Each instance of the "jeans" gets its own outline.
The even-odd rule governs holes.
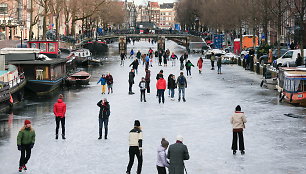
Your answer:
[[[107,137],[108,133],[108,123],[109,119],[107,118],[99,118],[99,137],[102,137],[102,133],[103,125],[104,123],[105,131],[105,137]]]
[[[165,100],[164,97],[164,91],[166,90],[162,89],[159,89],[157,90],[159,101],[160,104],[162,99],[163,104]]]
[[[185,98],[185,88],[183,87],[184,88],[179,87],[179,98],[180,100],[181,96],[182,93],[182,97]]]
[[[191,77],[191,69],[187,69],[186,67],[187,75],[188,77],[188,73]]]
[[[62,117],[55,117],[56,123],[56,135],[58,135],[59,129],[59,125],[61,122],[62,131],[62,135],[65,135],[65,117],[61,118]]]
[[[30,144],[26,145],[20,145],[22,146],[21,150],[21,154],[19,163],[19,167],[21,167],[25,165],[26,163],[27,165],[28,159],[29,161],[31,155],[31,151]]]
[[[172,89],[168,89],[170,90],[170,94],[171,98],[174,98],[175,91],[174,88]]]
[[[221,66],[218,66],[218,73],[221,73]]]
[[[124,60],[121,60],[121,61],[120,65],[124,66]]]
[[[142,167],[143,157],[141,153],[140,155],[140,151],[138,146],[130,146],[129,149],[129,162],[127,168],[127,172],[130,172],[134,162],[135,154],[138,160],[137,174],[141,174]]]
[[[146,81],[146,85],[147,93],[150,93],[150,81]]]
[[[141,93],[140,98],[141,103],[143,99],[145,101],[146,101],[145,96],[145,90],[140,90]]]
[[[211,60],[211,66],[213,70],[214,68],[214,61]]]
[[[166,174],[166,168],[164,167],[156,166],[157,168],[158,174]]]
[[[133,92],[132,91],[133,82],[129,82],[129,92]]]
[[[237,134],[239,138],[239,150],[245,150],[244,143],[243,135],[243,131],[239,132],[233,132],[232,146],[232,150],[237,150]]]

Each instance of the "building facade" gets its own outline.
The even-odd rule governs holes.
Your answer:
[[[176,24],[175,19],[176,14],[175,7],[175,3],[164,3],[160,5],[160,21],[159,28],[164,29],[174,28],[175,22]]]

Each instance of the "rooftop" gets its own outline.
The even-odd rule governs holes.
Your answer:
[[[172,9],[174,7],[174,3],[164,3],[160,5],[160,8],[163,9]]]

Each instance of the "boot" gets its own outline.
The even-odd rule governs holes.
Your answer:
[[[236,155],[236,150],[233,150],[233,155]]]
[[[58,135],[57,133],[55,139],[58,139]]]
[[[102,128],[99,128],[99,138],[97,139],[102,139]]]
[[[186,102],[185,98],[183,98],[183,102]]]
[[[27,170],[27,168],[25,164],[23,167],[24,170]]]
[[[178,102],[180,102],[180,98],[179,97]]]
[[[66,139],[64,134],[62,134],[62,139]]]
[[[245,151],[243,150],[241,150],[241,155],[244,155],[245,153]]]
[[[22,167],[19,167],[19,172],[22,172]]]
[[[107,136],[105,135],[104,139],[107,139]]]

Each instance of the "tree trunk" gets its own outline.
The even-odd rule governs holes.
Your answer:
[[[47,0],[44,0],[44,7],[43,22],[43,31],[42,40],[46,40],[47,25],[47,9],[48,11],[47,7],[48,9],[47,4]]]
[[[29,37],[29,41],[33,40],[32,39],[32,35],[33,37],[32,33],[33,27],[33,0],[30,0],[30,22]]]

